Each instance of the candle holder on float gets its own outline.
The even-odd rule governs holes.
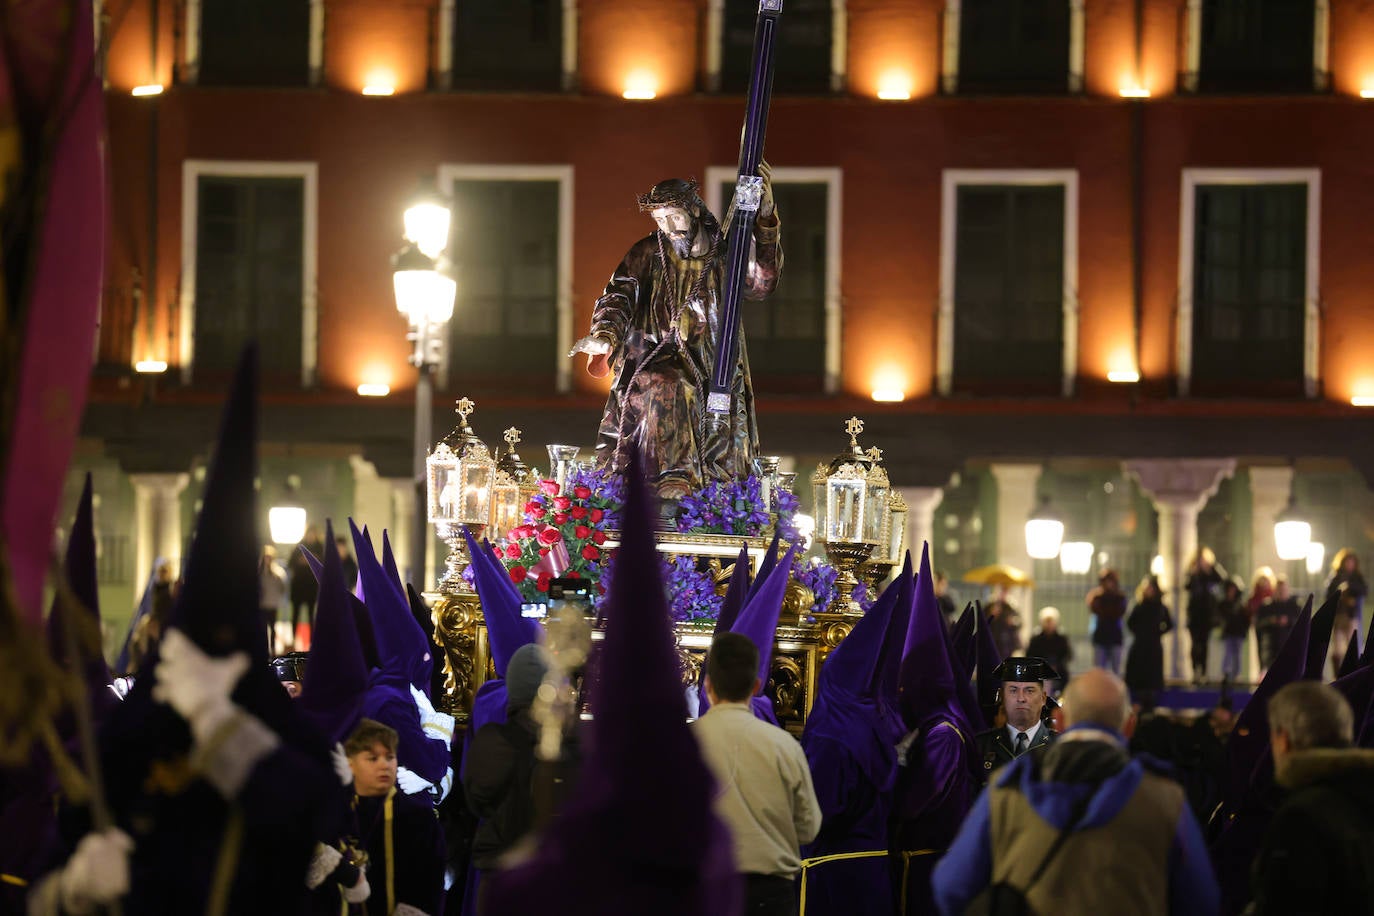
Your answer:
[[[576,469],[576,459],[580,450],[579,446],[559,444],[550,444],[546,446],[550,462],[550,477],[558,483],[560,494],[565,488],[567,479]]]
[[[441,593],[475,593],[462,574],[470,563],[463,532],[465,528],[478,540],[491,521],[492,493],[496,478],[496,465],[487,446],[472,432],[467,419],[474,409],[474,403],[466,397],[458,400],[456,411],[460,418],[459,425],[436,445],[426,461],[428,518],[449,547],[445,573],[439,584]]]
[[[492,493],[490,530],[493,538],[503,537],[513,528],[522,524],[524,507],[538,492],[538,474],[525,465],[516,451],[516,446],[521,440],[521,431],[513,426],[504,432],[503,437],[507,445],[506,451],[497,461]]]
[[[855,618],[863,615],[862,609],[852,596],[860,583],[855,573],[873,554],[880,541],[887,518],[888,477],[872,453],[864,451],[858,444],[858,435],[863,431],[864,421],[852,416],[844,427],[850,438],[849,448],[826,464],[819,465],[812,477],[816,511],[816,536],[824,542],[827,560],[837,569],[836,594],[818,618],[818,623],[835,618]]]
[[[874,474],[882,476],[874,478],[874,488],[886,494],[886,503],[881,512],[877,510],[877,500],[870,505],[875,510],[865,519],[869,534],[877,533],[879,543],[872,550],[872,554],[859,568],[859,577],[868,587],[868,596],[872,601],[878,597],[878,585],[892,574],[893,567],[901,562],[901,556],[907,544],[907,504],[888,482],[888,472],[875,464]],[[882,460],[882,449],[869,448],[867,454],[876,463]]]

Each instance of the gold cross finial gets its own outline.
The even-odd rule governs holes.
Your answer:
[[[866,450],[866,455],[875,462],[881,462],[882,450],[875,446]]]
[[[467,418],[473,411],[475,407],[474,402],[467,397],[463,397],[456,402],[456,412],[461,418],[463,423],[466,424]]]
[[[851,438],[851,446],[857,448],[857,436],[862,433],[864,428],[864,421],[856,416],[853,416],[846,421],[845,429]]]
[[[515,427],[511,427],[504,431],[503,438],[513,452],[515,447],[521,440],[521,431]]]

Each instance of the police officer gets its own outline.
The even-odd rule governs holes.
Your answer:
[[[1048,721],[1043,720],[1053,703],[1044,689],[1044,681],[1060,678],[1058,673],[1042,658],[1025,656],[1007,658],[991,673],[1002,681],[998,701],[1006,716],[1006,725],[985,731],[975,736],[975,742],[982,767],[984,785],[996,769],[1028,751],[1050,744],[1056,736]]]

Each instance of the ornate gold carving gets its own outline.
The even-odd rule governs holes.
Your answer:
[[[769,681],[769,690],[774,700],[776,714],[780,722],[796,719],[804,723],[805,716],[802,702],[806,699],[805,678],[802,664],[795,658],[789,655],[775,654],[771,667]]]
[[[480,604],[475,594],[443,594],[433,606],[432,617],[435,626],[434,641],[442,653],[444,669],[444,693],[436,705],[442,711],[451,712],[460,723],[465,723],[470,715],[475,690],[477,686],[478,625],[482,618]]]

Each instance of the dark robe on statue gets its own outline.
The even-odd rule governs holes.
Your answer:
[[[716,358],[726,246],[722,239],[702,258],[680,258],[659,231],[635,243],[618,267],[594,306],[590,335],[610,343],[615,376],[601,424],[596,449],[598,468],[624,472],[632,443],[643,450],[648,478],[655,484],[671,479],[693,491],[716,477],[742,479],[752,473],[752,460],[758,449],[758,434],[747,358],[742,331],[725,443],[705,442],[705,402]],[[783,261],[776,215],[769,224],[755,224],[754,252],[745,277],[743,299],[767,298],[776,285]],[[719,226],[708,214],[697,230],[717,235]],[[719,454],[724,465],[714,469],[704,466],[706,454]]]

